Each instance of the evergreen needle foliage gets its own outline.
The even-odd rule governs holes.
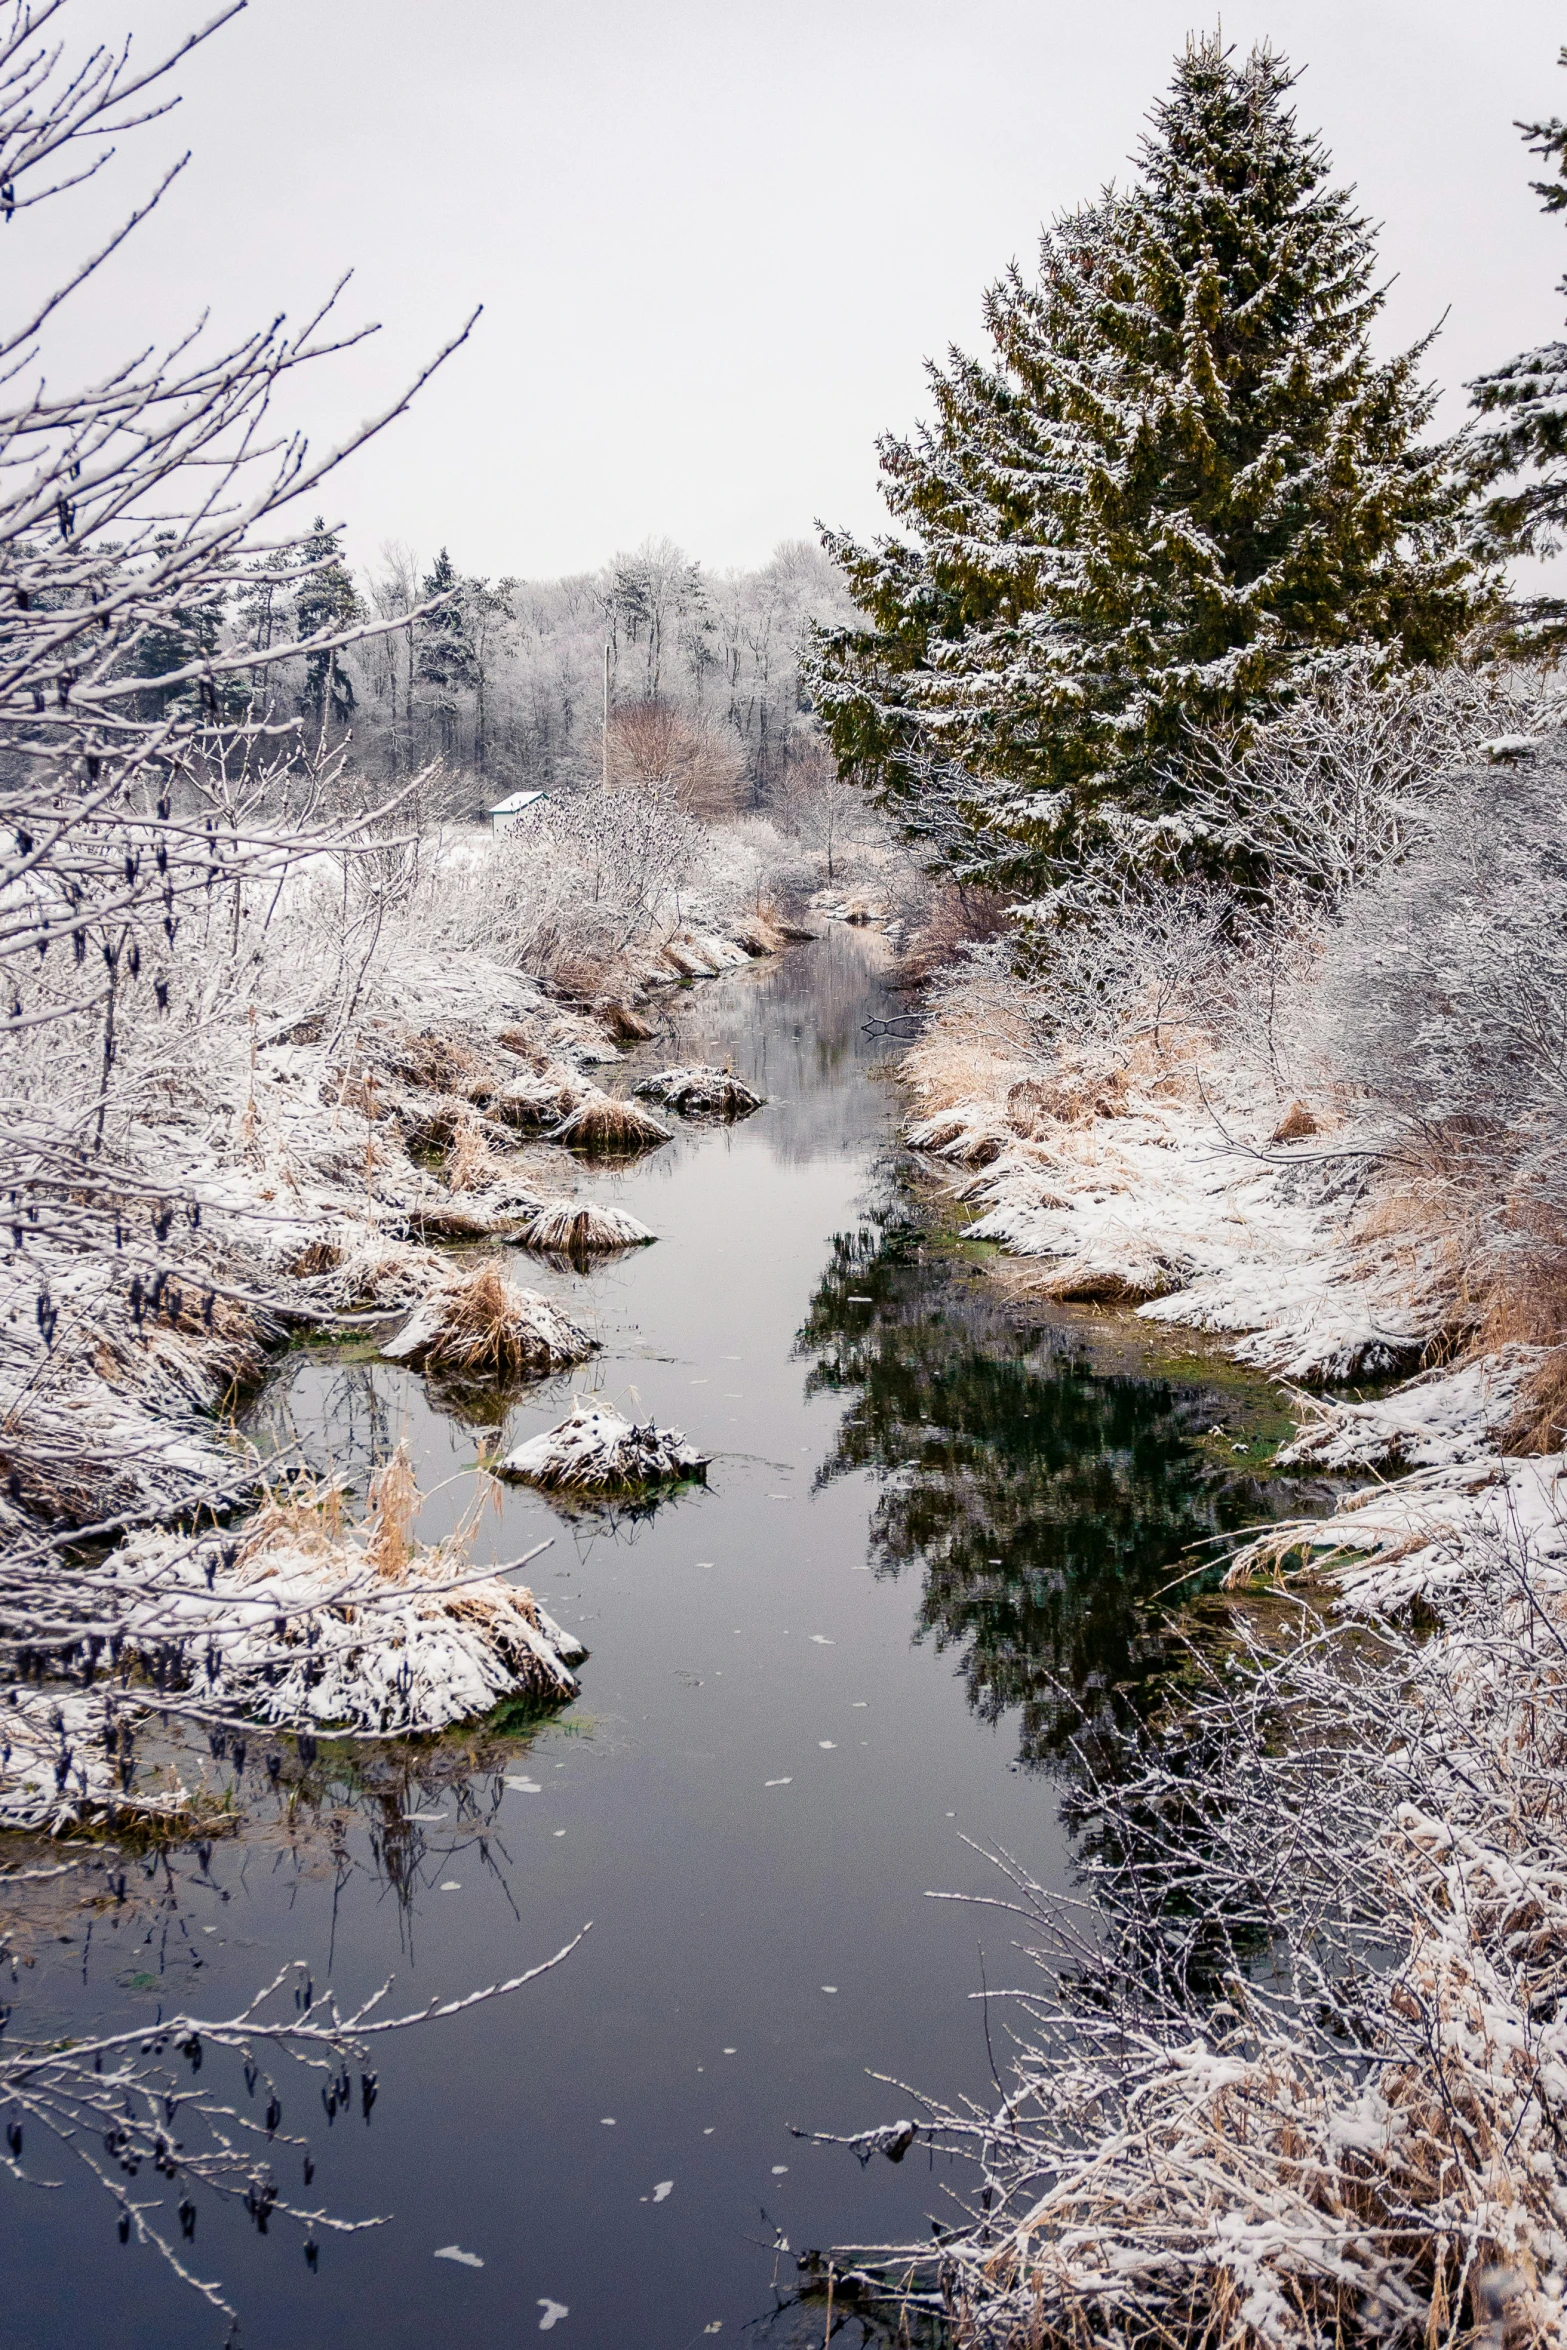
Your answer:
[[[1382,304],[1372,231],[1289,105],[1294,75],[1265,47],[1243,61],[1213,36],[1189,43],[1138,151],[1140,181],[1065,216],[1043,235],[1037,283],[1012,268],[985,297],[992,362],[954,353],[930,373],[937,415],[911,439],[880,443],[888,506],[910,535],[866,545],[827,533],[868,625],[818,633],[811,684],[836,749],[935,854],[967,874],[1024,888],[1048,878],[1053,861],[1105,821],[1122,833],[1180,804],[1171,758],[1193,724],[1235,724],[1369,642],[1395,665],[1447,657],[1490,590],[1461,541],[1459,475],[1450,448],[1421,442],[1435,397],[1418,375],[1430,338],[1388,361],[1374,356],[1369,335]]]
[[[1547,554],[1555,550],[1567,519],[1567,342],[1558,340],[1520,355],[1469,385],[1474,406],[1495,421],[1475,440],[1475,475],[1480,488],[1493,491],[1481,511],[1481,531],[1499,551]],[[1554,168],[1555,178],[1531,183],[1547,212],[1567,211],[1567,123],[1556,118],[1517,125],[1532,150]],[[1536,607],[1533,618],[1562,620],[1562,607],[1556,603]],[[1558,62],[1567,66],[1567,49],[1562,49]],[[1567,277],[1557,290],[1567,293]]]

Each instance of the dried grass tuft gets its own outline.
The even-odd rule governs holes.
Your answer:
[[[610,1001],[594,1007],[595,1015],[618,1041],[629,1043],[649,1040],[654,1035],[654,1024],[640,1013],[621,1001]]]
[[[550,1138],[589,1155],[631,1155],[669,1142],[671,1131],[635,1103],[595,1090],[552,1130]]]
[[[559,1201],[542,1210],[518,1235],[521,1245],[530,1249],[576,1257],[648,1244],[657,1236],[629,1212],[591,1202]]]
[[[399,1038],[392,1056],[393,1071],[402,1081],[439,1092],[456,1094],[470,1101],[483,1099],[495,1084],[494,1071],[475,1050],[458,1040],[428,1030],[416,1034],[408,1033]]]
[[[504,1049],[526,1062],[537,1071],[548,1065],[551,1057],[547,1049],[532,1031],[515,1026],[498,1031],[497,1041]]]
[[[1317,1134],[1320,1130],[1318,1118],[1304,1101],[1295,1100],[1270,1136],[1271,1143],[1281,1143],[1304,1139]]]
[[[442,1170],[448,1188],[454,1191],[480,1191],[488,1188],[502,1169],[503,1162],[493,1149],[477,1119],[469,1117],[456,1128]]]
[[[367,1559],[384,1580],[402,1580],[415,1550],[413,1530],[422,1500],[414,1474],[406,1440],[402,1440],[372,1480],[369,1492]]]
[[[547,1375],[587,1360],[598,1343],[541,1295],[513,1284],[494,1261],[425,1300],[404,1330],[382,1350],[389,1359],[414,1362],[433,1375],[461,1382],[507,1383]]]

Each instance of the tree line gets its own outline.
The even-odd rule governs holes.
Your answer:
[[[225,675],[218,718],[302,723],[305,738],[350,747],[356,771],[394,785],[440,761],[442,795],[452,813],[467,813],[518,788],[569,789],[600,780],[666,782],[701,814],[719,814],[787,799],[819,755],[800,664],[808,625],[849,615],[847,592],[828,557],[810,542],[784,543],[760,569],[712,573],[667,540],[650,542],[599,570],[546,581],[465,573],[444,544],[427,563],[395,542],[356,568],[343,531],[319,519],[285,559],[255,557],[164,614],[137,652],[147,715],[191,707],[200,689],[189,670],[218,654],[255,651],[256,663]],[[366,623],[371,631],[351,650],[287,650]]]

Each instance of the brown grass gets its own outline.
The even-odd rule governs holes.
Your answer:
[[[553,1131],[550,1138],[589,1155],[627,1155],[661,1145],[671,1140],[670,1130],[630,1100],[596,1092],[568,1115]]]
[[[764,906],[758,908],[736,932],[736,942],[755,958],[778,953],[791,938],[801,935],[798,926],[790,927],[774,907]]]
[[[515,1287],[493,1261],[445,1294],[440,1300],[439,1329],[422,1356],[425,1370],[457,1379],[509,1382],[563,1368],[585,1359],[594,1343],[542,1298]]]
[[[337,1243],[324,1239],[317,1239],[306,1244],[290,1262],[286,1269],[290,1275],[299,1278],[307,1278],[336,1271],[342,1263],[343,1253]]]
[[[493,1070],[476,1051],[458,1040],[428,1030],[416,1034],[406,1033],[398,1039],[392,1062],[397,1075],[406,1082],[439,1092],[457,1094],[471,1101],[492,1091],[496,1079]]]
[[[1547,1229],[1537,1233],[1486,1289],[1475,1351],[1488,1353],[1511,1344],[1545,1349],[1544,1359],[1526,1384],[1516,1416],[1500,1440],[1509,1453],[1551,1453],[1567,1447],[1567,1248]]]
[[[497,1041],[504,1049],[522,1059],[537,1071],[542,1071],[549,1065],[551,1056],[548,1051],[530,1031],[512,1026],[498,1032]]]
[[[603,1208],[592,1202],[560,1201],[544,1209],[526,1225],[518,1237],[524,1247],[575,1257],[649,1243],[654,1236],[621,1211]]]
[[[416,1482],[405,1439],[371,1480],[369,1498],[367,1558],[384,1580],[401,1580],[414,1553],[413,1529],[422,1498]]]
[[[488,1188],[502,1168],[502,1161],[492,1149],[486,1135],[476,1119],[468,1118],[455,1129],[443,1170],[448,1188],[455,1192],[483,1190]]]
[[[595,1015],[603,1024],[614,1039],[621,1042],[639,1042],[651,1038],[655,1031],[652,1022],[626,1004],[618,1001],[611,1001],[595,1007]]]

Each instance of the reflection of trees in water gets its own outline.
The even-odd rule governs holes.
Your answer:
[[[881,1088],[846,1081],[888,1052],[886,1041],[867,1036],[867,1019],[903,1007],[878,974],[893,967],[878,936],[831,924],[824,936],[758,969],[743,985],[694,988],[669,1007],[666,1032],[635,1059],[656,1067],[662,1059],[726,1062],[769,1099],[770,1113],[755,1130],[782,1165],[803,1163],[878,1141],[887,1129],[887,1102]]]
[[[287,1466],[303,1466],[322,1476],[334,1476],[362,1494],[372,1473],[389,1458],[396,1445],[393,1400],[374,1360],[334,1363],[331,1377],[307,1405],[297,1382],[285,1375],[270,1382],[243,1423],[244,1433],[265,1457]]]
[[[868,1467],[884,1479],[871,1524],[872,1557],[882,1574],[917,1565],[925,1577],[920,1622],[940,1646],[960,1649],[970,1704],[987,1722],[1019,1707],[1025,1758],[1048,1755],[1086,1710],[1114,1707],[1154,1654],[1152,1601],[1186,1565],[1189,1546],[1268,1512],[1257,1484],[1219,1473],[1195,1441],[1216,1417],[1213,1396],[1158,1379],[1095,1373],[1071,1330],[1024,1330],[892,1210],[855,1233],[838,1237],[797,1346],[814,1357],[806,1388],[852,1398],[821,1481]]]

